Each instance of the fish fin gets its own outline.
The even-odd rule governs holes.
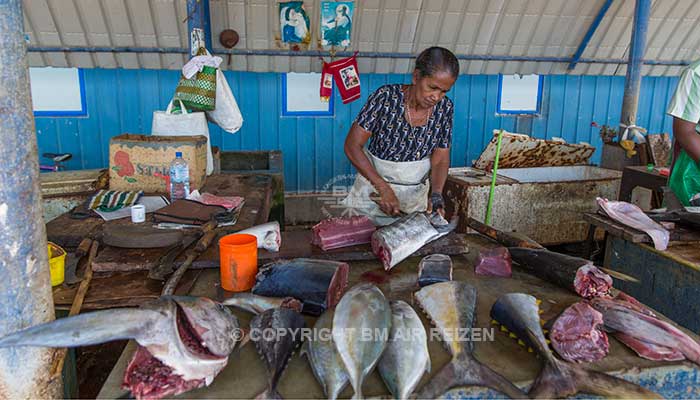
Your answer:
[[[283,398],[277,390],[269,388],[264,391],[256,396],[255,399],[258,400],[283,400]]]
[[[502,376],[474,359],[471,353],[463,352],[454,357],[451,362],[442,368],[430,381],[425,384],[417,394],[416,397],[422,399],[439,397],[452,388],[460,386],[478,386],[491,388],[500,392],[512,398],[522,398],[526,396],[522,391]]]

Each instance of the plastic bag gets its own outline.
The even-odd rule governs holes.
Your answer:
[[[691,198],[700,192],[700,168],[696,162],[682,149],[674,164],[672,173],[668,185],[684,206],[690,206],[690,202]]]
[[[243,121],[242,116],[236,101],[224,75],[220,70],[217,70],[216,103],[216,109],[206,112],[207,119],[221,127],[225,131],[231,133],[235,133],[241,128]]]

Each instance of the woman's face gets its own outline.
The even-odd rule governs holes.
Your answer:
[[[448,72],[444,71],[438,71],[431,75],[423,77],[421,77],[419,71],[414,71],[413,76],[413,83],[415,86],[415,90],[416,100],[421,108],[429,108],[440,102],[451,88],[457,79]]]

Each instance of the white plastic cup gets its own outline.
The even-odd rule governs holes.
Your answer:
[[[133,205],[131,208],[131,219],[133,223],[140,223],[145,222],[145,217],[146,213],[144,205],[140,205],[136,204],[138,205]]]

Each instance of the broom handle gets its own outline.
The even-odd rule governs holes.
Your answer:
[[[493,200],[495,189],[500,153],[502,139],[504,132],[502,128],[498,135],[497,142],[496,151],[493,169],[492,174],[492,180],[490,188],[486,214],[485,220],[485,224],[488,225],[490,224],[492,209]]]

